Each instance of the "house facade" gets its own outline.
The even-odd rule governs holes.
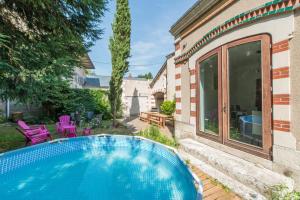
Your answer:
[[[87,54],[81,58],[80,59],[82,67],[76,67],[74,70],[74,72],[72,80],[70,82],[70,87],[73,88],[83,88],[85,84],[85,79],[87,75],[87,70],[91,70],[95,69],[95,67],[90,58],[88,54]]]
[[[152,106],[155,110],[160,111],[160,105],[166,100],[171,100],[171,101],[175,99],[175,86],[174,88],[175,82],[175,64],[174,60],[175,54],[174,52],[166,56],[166,60],[150,84],[151,90],[151,98]]]
[[[291,176],[299,187],[300,179],[300,38],[300,0],[295,0],[204,0],[196,2],[172,27],[170,31],[175,39],[175,93],[176,99],[175,132],[176,138],[191,138],[201,143],[262,166],[279,173]]]

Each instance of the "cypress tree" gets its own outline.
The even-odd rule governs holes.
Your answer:
[[[113,126],[116,126],[116,118],[117,114],[121,107],[122,83],[124,75],[128,72],[129,64],[128,59],[130,56],[130,48],[131,26],[131,18],[129,4],[128,0],[117,0],[116,7],[116,11],[114,21],[112,25],[113,35],[110,39],[109,50],[110,48],[112,63],[112,74],[110,84],[110,88],[109,97],[113,119]]]

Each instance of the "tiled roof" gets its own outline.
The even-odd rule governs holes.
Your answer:
[[[209,10],[215,5],[221,1],[222,0],[197,0],[193,6],[183,14],[183,16],[176,21],[175,24],[173,24],[170,30],[173,36],[178,36],[179,33],[191,24],[201,16]]]
[[[88,54],[86,54],[86,55],[80,58],[80,60],[82,64],[85,69],[95,69],[95,67],[90,58]]]

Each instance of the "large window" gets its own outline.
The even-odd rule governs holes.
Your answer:
[[[216,140],[224,144],[270,159],[271,144],[271,93],[270,89],[271,85],[270,78],[270,38],[266,35],[259,35],[226,44],[198,59],[197,78],[198,85],[197,92],[198,101],[197,106],[198,111],[197,118],[197,125],[198,135]]]

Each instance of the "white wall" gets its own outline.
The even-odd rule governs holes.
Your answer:
[[[74,71],[73,79],[72,80],[70,84],[71,84],[71,88],[82,88],[82,86],[84,79],[86,75],[85,70],[84,68],[80,68],[76,67]]]
[[[151,107],[151,95],[150,82],[149,80],[137,79],[125,79],[124,78],[122,87],[123,91],[122,95],[123,113],[126,116],[138,115],[141,112],[145,112],[150,111]]]
[[[158,92],[163,92],[164,94],[166,93],[167,81],[167,72],[166,67],[155,82],[152,88],[152,94],[154,94]]]
[[[167,100],[174,100],[175,98],[175,59],[174,61],[175,55],[167,59]]]

